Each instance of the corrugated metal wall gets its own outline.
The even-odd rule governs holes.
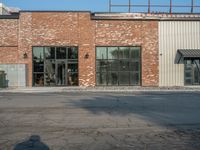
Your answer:
[[[200,22],[198,21],[160,21],[159,24],[159,86],[184,86],[184,68],[183,61],[181,61],[179,65],[177,62],[180,57],[177,53],[178,48],[179,49],[200,49]]]
[[[0,64],[0,70],[1,70],[5,71],[6,75],[7,85],[9,87],[25,87],[26,85],[26,65],[24,64]]]

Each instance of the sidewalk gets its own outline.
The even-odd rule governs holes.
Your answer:
[[[129,92],[200,92],[200,88],[199,86],[193,87],[195,86],[187,87],[139,87],[121,86],[117,87],[111,86],[109,87],[26,87],[12,88],[0,89],[0,93],[39,93],[50,93],[69,92],[126,92],[124,93]]]

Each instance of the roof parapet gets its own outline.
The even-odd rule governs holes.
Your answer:
[[[200,14],[182,13],[175,13],[171,14],[167,13],[93,13],[92,15],[92,19],[97,20],[200,20]]]

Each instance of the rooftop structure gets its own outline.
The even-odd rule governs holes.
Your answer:
[[[19,13],[20,9],[19,8],[11,7],[7,7],[2,3],[0,3],[0,15],[10,15],[14,13]]]
[[[4,4],[0,3],[0,15],[8,15],[9,14],[9,10],[8,9]]]

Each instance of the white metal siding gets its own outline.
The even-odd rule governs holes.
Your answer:
[[[184,86],[184,65],[182,60],[179,64],[177,62],[180,57],[177,54],[177,50],[180,49],[200,49],[200,21],[160,21],[159,24],[159,86]]]

